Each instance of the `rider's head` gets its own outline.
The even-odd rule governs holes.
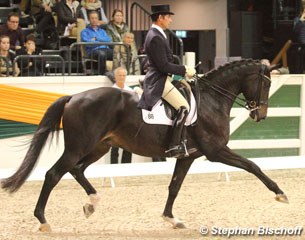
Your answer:
[[[171,15],[174,15],[174,13],[170,11],[170,9],[169,5],[152,5],[151,8],[152,11],[151,18],[154,24],[155,24],[159,26],[164,30],[167,29],[172,21]]]

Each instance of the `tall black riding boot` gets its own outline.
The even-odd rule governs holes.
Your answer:
[[[178,110],[178,113],[176,118],[174,124],[173,132],[170,140],[169,149],[164,153],[169,153],[171,157],[186,156],[188,156],[188,153],[186,149],[186,140],[185,127],[184,125],[188,114],[188,110],[184,107],[180,107]]]

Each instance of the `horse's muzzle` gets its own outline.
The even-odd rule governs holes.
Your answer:
[[[256,109],[250,112],[250,114],[249,114],[252,119],[257,122],[260,122],[261,120],[265,120],[267,116],[267,113],[268,105],[264,105],[266,104],[262,105],[261,105]]]

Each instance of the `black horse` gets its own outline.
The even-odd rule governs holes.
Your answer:
[[[60,129],[61,119],[63,124],[65,147],[63,154],[51,169],[47,171],[41,192],[34,213],[41,223],[40,231],[50,231],[50,227],[46,220],[44,213],[48,198],[52,190],[64,175],[69,172],[84,189],[89,196],[91,203],[84,206],[84,210],[87,217],[93,213],[99,198],[96,191],[83,174],[85,169],[106,154],[112,145],[120,147],[137,154],[150,157],[157,156],[166,157],[165,152],[167,145],[170,126],[145,124],[142,119],[140,110],[136,108],[138,100],[137,94],[112,88],[99,88],[73,95],[61,97],[48,108],[35,133],[28,151],[19,169],[10,177],[2,180],[1,187],[11,192],[15,192],[21,187],[33,169],[50,133],[54,133]],[[196,76],[198,91],[198,114],[197,123],[187,128],[187,146],[198,150],[186,157],[177,160],[171,182],[169,186],[169,194],[163,214],[163,218],[171,223],[174,227],[181,228],[185,225],[172,215],[172,207],[185,177],[194,159],[204,155],[212,162],[218,162],[244,169],[253,174],[263,182],[267,188],[276,194],[276,200],[283,202],[288,202],[287,197],[274,181],[266,176],[256,164],[232,152],[227,146],[229,135],[230,110],[236,99],[245,100],[245,106],[250,112],[250,117],[257,121],[265,119],[267,114],[269,89],[271,84],[270,78],[270,70],[258,61],[250,60],[243,60],[224,65],[200,78]],[[238,97],[241,92],[246,99]]]

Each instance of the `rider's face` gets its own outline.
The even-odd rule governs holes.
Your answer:
[[[168,15],[159,15],[159,19],[160,27],[164,30],[169,28],[169,26],[172,22],[172,18],[170,14],[166,14]]]

